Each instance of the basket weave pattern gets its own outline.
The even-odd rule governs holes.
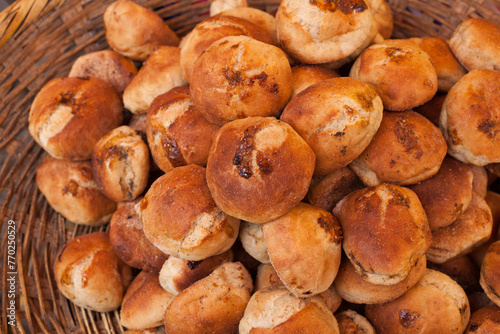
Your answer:
[[[19,0],[0,14],[0,206],[2,273],[0,283],[1,309],[7,310],[9,286],[6,280],[9,276],[7,253],[7,222],[12,219],[16,224],[16,248],[16,327],[10,327],[5,311],[0,316],[0,333],[7,333],[8,327],[14,332],[25,333],[120,333],[125,330],[118,323],[118,312],[102,313],[91,312],[75,306],[64,298],[56,287],[51,265],[59,248],[73,237],[106,228],[92,228],[71,224],[51,209],[35,185],[35,170],[45,153],[33,140],[27,131],[29,109],[34,96],[50,79],[66,76],[74,60],[80,55],[107,48],[103,30],[102,12],[114,0]],[[427,36],[449,38],[457,25],[469,17],[483,17],[500,22],[500,0],[388,0],[394,12],[395,26],[394,37]],[[203,19],[208,17],[209,1],[177,0],[135,0],[140,4],[153,9],[164,18],[170,27],[180,35],[184,35]],[[279,4],[279,0],[249,0],[249,5],[273,13]]]

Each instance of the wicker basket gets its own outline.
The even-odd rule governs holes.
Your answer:
[[[0,14],[0,208],[2,265],[0,333],[14,332],[27,333],[120,333],[124,330],[117,321],[118,312],[102,313],[91,312],[75,306],[64,298],[56,288],[52,270],[53,259],[59,248],[73,237],[97,230],[68,223],[51,209],[37,188],[34,180],[36,167],[44,155],[43,151],[32,139],[27,131],[29,107],[36,93],[50,79],[67,75],[72,63],[79,55],[107,47],[103,31],[102,12],[114,0],[19,0]],[[420,36],[424,35],[449,38],[457,24],[470,17],[483,17],[500,21],[500,0],[389,0],[395,15],[395,37]],[[156,10],[179,35],[184,35],[198,22],[208,16],[209,0],[135,0],[140,4]],[[279,0],[249,0],[250,5],[273,13],[279,4]],[[11,318],[7,318],[11,292],[15,293],[15,327],[9,326]],[[8,246],[10,240],[15,240],[15,260],[9,256]],[[7,232],[12,230],[9,226],[15,226],[15,238]]]

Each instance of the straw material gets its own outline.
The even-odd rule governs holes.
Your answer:
[[[90,312],[68,302],[57,290],[52,270],[52,263],[59,248],[75,236],[106,228],[90,228],[71,224],[51,209],[35,185],[35,169],[45,154],[41,148],[34,143],[27,130],[30,104],[36,94],[50,79],[67,75],[73,61],[82,54],[107,48],[103,31],[102,12],[113,0],[22,0],[15,3],[0,13],[0,206],[2,270],[2,277],[0,281],[1,309],[7,311],[10,286],[7,281],[11,271],[17,272],[15,285],[16,309],[15,315],[17,327],[9,328],[16,333],[121,333],[124,329],[118,324],[118,312],[102,313]],[[395,15],[395,37],[418,36],[428,35],[449,38],[457,25],[467,18],[479,16],[500,21],[500,1],[466,0],[389,0]],[[156,10],[179,35],[184,35],[198,22],[208,16],[210,1],[176,0],[136,0],[140,4]],[[14,220],[16,229],[16,258],[13,271],[9,269],[7,249],[8,239],[7,227],[9,220]],[[249,5],[273,13],[279,4],[279,0],[249,0]],[[3,311],[0,317],[0,333],[7,333],[8,323],[7,312]]]

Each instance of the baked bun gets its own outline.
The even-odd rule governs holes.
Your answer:
[[[423,104],[431,99],[437,91],[438,85],[436,70],[429,55],[418,46],[408,40],[385,40],[384,42],[373,45],[364,50],[354,63],[350,71],[350,77],[363,81],[373,86],[382,99],[385,109],[393,111],[404,111]]]
[[[202,54],[194,64],[193,73],[190,83],[191,94],[194,104],[207,119],[212,123],[220,125],[236,119],[254,116],[278,116],[289,100],[292,87],[292,72],[285,54],[281,49],[246,36],[229,36],[216,41]]]
[[[480,290],[479,283],[478,285],[480,272],[479,269],[471,259],[468,255],[462,255],[440,264],[429,262],[427,268],[439,271],[447,275],[459,284],[463,288],[466,293],[471,293],[469,292]]]
[[[454,222],[467,208],[472,199],[473,189],[473,174],[469,166],[448,156],[444,159],[439,171],[432,177],[417,184],[408,187],[417,194],[426,213],[431,231],[434,231],[447,226]]]
[[[99,312],[107,312],[115,310],[120,306],[124,292],[131,280],[131,268],[124,264],[114,253],[110,243],[108,232],[95,232],[74,238],[67,243],[57,254],[53,269],[57,286],[60,292],[73,303],[87,309]]]
[[[168,172],[174,168],[190,164],[202,165],[206,165],[210,148],[215,134],[219,128],[207,121],[193,104],[188,87],[177,87],[155,98],[149,108],[147,115],[147,132],[148,140],[154,160],[164,172]]]
[[[488,249],[491,244],[499,239],[499,235],[500,215],[500,194],[492,191],[488,191],[484,198],[489,207],[491,211],[493,222],[493,226],[491,235],[489,239],[485,242],[480,245],[471,252],[468,256],[470,256],[477,266],[480,267]]]
[[[140,204],[140,213],[143,223],[144,232],[147,238],[157,247],[165,253],[191,261],[198,261],[224,252],[230,248],[236,239],[239,231],[239,220],[226,214],[217,207],[210,194],[206,181],[204,168],[196,165],[189,165],[176,168],[156,180],[151,186]]]
[[[139,131],[145,134],[147,133],[146,120],[146,118],[147,114],[133,114],[130,119],[128,125],[130,127],[135,130]]]
[[[107,198],[99,189],[97,184],[94,179],[90,161],[74,162],[56,159],[47,155],[36,169],[36,183],[39,189],[45,197],[50,206],[68,220],[78,224],[93,226],[99,226],[108,222],[117,208],[116,203]]]
[[[176,47],[164,46],[155,49],[147,59],[137,74],[126,88],[123,95],[124,106],[133,113],[138,114],[146,113],[150,105],[155,98],[160,95],[167,92],[171,89],[178,86],[186,86],[187,82],[182,76],[180,66],[180,49]]]
[[[370,8],[371,14],[372,12],[373,21],[377,29],[377,31],[383,39],[389,39],[392,35],[394,24],[393,14],[390,6],[386,0],[368,0],[367,2]]]
[[[437,127],[421,115],[412,111],[403,112],[385,112],[379,129],[368,146],[349,166],[367,186],[374,186],[385,182],[400,185],[408,185],[417,183],[426,179],[437,173],[446,154],[447,146],[442,134]]]
[[[281,120],[288,123],[300,134],[313,150],[316,156],[316,162],[315,175],[325,175],[338,169],[344,167],[361,154],[368,145],[377,131],[382,120],[383,110],[382,101],[373,88],[361,81],[350,78],[335,78],[319,82],[305,89],[289,102],[280,117]]]
[[[279,42],[277,36],[277,26],[275,17],[267,12],[253,7],[239,6],[241,7],[225,10],[219,14],[226,16],[231,16],[241,18],[249,21],[253,23],[259,27],[263,30],[269,35],[270,39],[269,43],[275,45],[279,46]]]
[[[137,330],[127,330],[122,333],[124,334],[165,334],[165,331],[163,326],[160,327],[147,329]]]
[[[484,291],[491,300],[498,306],[500,306],[500,241],[495,241],[489,248],[484,258],[481,266],[480,279],[480,284]]]
[[[131,202],[121,203],[111,218],[109,230],[110,241],[113,249],[119,258],[129,266],[149,272],[160,272],[161,269],[168,256],[152,244],[146,237],[143,231],[143,224],[138,212],[138,204],[143,198],[139,198],[135,201]]]
[[[432,99],[422,105],[415,108],[414,107],[414,111],[420,114],[432,122],[435,126],[439,127],[439,121],[440,115],[442,108],[446,95],[438,92]]]
[[[331,212],[337,203],[344,197],[354,191],[364,188],[364,185],[354,172],[349,167],[343,167],[324,176],[317,176],[313,177],[307,196],[308,203],[325,210]]]
[[[363,279],[362,275],[358,273],[349,259],[343,257],[339,270],[334,282],[336,290],[342,298],[348,302],[356,304],[381,304],[395,299],[401,296],[419,281],[425,271],[427,262],[424,254],[411,269],[405,279],[398,283],[391,285],[381,285],[373,284]]]
[[[131,1],[125,0],[118,0],[108,6],[104,12],[103,16],[106,39],[110,47],[115,51],[122,55],[137,61],[144,61],[152,52],[156,47],[165,45],[172,46],[177,46],[179,43],[179,39],[158,14]]]
[[[74,62],[68,75],[68,77],[90,78],[91,77],[97,78],[109,84],[122,95],[125,89],[137,72],[137,68],[133,61],[111,50],[102,50],[85,54],[77,58]]]
[[[375,334],[375,330],[368,320],[363,316],[355,311],[349,309],[340,313],[335,315],[339,326],[340,334]]]
[[[224,15],[218,15],[205,19],[197,24],[191,32],[189,37],[184,43],[181,52],[181,60],[182,74],[191,84],[194,66],[199,56],[207,50],[213,43],[222,38],[229,36],[246,36],[265,43],[272,43],[271,36],[262,28],[247,20],[242,18]]]
[[[262,225],[262,230],[271,262],[282,282],[295,296],[304,298],[318,294],[326,290],[331,286],[339,268],[342,251],[342,233],[338,220],[330,213],[306,203],[299,203],[298,205],[279,218]]]
[[[113,87],[101,80],[94,78],[85,79],[77,78],[57,78],[49,81],[37,94],[31,106],[29,117],[29,132],[40,146],[51,155],[59,159],[76,161],[87,160],[91,158],[92,150],[97,141],[104,135],[122,124],[123,108],[120,96]]]
[[[231,250],[225,252],[205,259],[200,261],[188,261],[172,256],[167,259],[161,269],[159,279],[161,286],[168,292],[174,295],[178,294],[182,291],[190,286],[197,281],[209,275],[219,266],[225,263],[233,261],[233,254]]]
[[[427,253],[427,257],[429,261],[437,263],[442,263],[455,257],[469,253],[475,248],[489,239],[493,227],[493,223],[491,211],[485,200],[476,194],[473,194],[471,202],[467,208],[453,223],[432,232],[432,240],[431,245]]]
[[[488,190],[488,175],[485,167],[468,164],[468,165],[471,170],[473,174],[473,184],[472,182],[473,191],[479,195],[480,196],[484,198],[486,197]]]
[[[149,156],[149,150],[143,134],[127,126],[122,126],[114,129],[100,139],[94,147],[92,157],[92,166],[95,179],[101,190],[106,196],[116,202],[123,202],[133,200],[143,193],[147,185],[150,167]]]
[[[315,157],[313,151],[297,133],[286,123],[273,118],[252,117],[227,123],[220,129],[215,138],[209,155],[207,167],[207,182],[211,193],[218,206],[225,212],[235,217],[254,223],[262,223],[275,219],[284,214],[300,202],[306,194],[314,171]]]
[[[246,0],[215,0],[211,2],[210,7],[210,16],[214,16],[222,12],[229,10],[237,9],[242,8],[247,8],[248,4]]]
[[[306,88],[318,82],[336,77],[339,77],[339,74],[332,70],[322,67],[318,66],[306,65],[296,65],[291,68],[293,77],[292,76],[293,84],[291,98],[295,97],[298,93],[302,91]]]
[[[164,324],[167,333],[189,334],[206,333],[236,333],[240,322],[250,297],[253,286],[251,276],[241,263],[224,263],[216,269],[208,276],[198,281],[177,295],[165,312]]]
[[[398,283],[404,280],[420,258],[426,253],[431,241],[431,235],[430,230],[425,212],[416,194],[408,188],[387,184],[383,184],[378,186],[366,188],[353,192],[340,201],[333,210],[334,215],[338,217],[344,234],[343,248],[347,256],[363,279],[373,284],[390,285]]]
[[[422,48],[430,57],[437,72],[438,84],[438,90],[442,92],[448,92],[451,87],[464,75],[468,72],[458,61],[453,54],[447,42],[440,38],[422,37],[420,38],[411,38],[409,40]]]
[[[270,262],[269,256],[267,252],[267,247],[262,230],[261,224],[256,224],[243,221],[240,225],[239,239],[243,247],[247,253],[260,262],[269,264]]]
[[[478,69],[470,72],[461,78],[452,88],[445,99],[440,117],[440,128],[448,145],[448,153],[460,161],[480,166],[500,162],[500,121],[500,93],[500,71]]]
[[[455,30],[450,40],[450,45],[451,49],[460,62],[469,70],[478,69],[500,70],[500,50],[499,46],[500,36],[500,24],[493,21],[481,18],[469,18],[458,26]]]
[[[165,311],[175,296],[163,289],[159,283],[158,273],[152,273],[141,271],[134,279],[128,288],[122,300],[120,315],[120,324],[130,329],[146,329],[162,325]]]
[[[471,316],[470,321],[465,334],[485,334],[496,333],[500,332],[500,308],[494,304],[490,306],[486,306],[474,312]]]
[[[243,317],[239,323],[239,334],[299,333],[304,334],[339,334],[338,324],[332,313],[326,306],[323,300],[319,297],[315,296],[303,299],[295,296],[284,287],[277,287],[260,290],[254,293],[249,301]]]
[[[345,58],[357,50],[365,41],[370,32],[372,25],[372,15],[366,2],[362,0],[349,0],[338,2],[322,1],[283,0],[280,5],[276,17],[278,29],[278,37],[282,47],[289,55],[303,63],[314,64],[333,62]]]

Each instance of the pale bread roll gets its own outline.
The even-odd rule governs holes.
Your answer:
[[[365,317],[353,310],[350,309],[335,315],[336,319],[337,319],[340,331],[340,334],[374,334],[376,333],[373,327],[370,323]]]
[[[244,249],[248,253],[253,257],[260,262],[265,264],[269,264],[270,262],[269,256],[267,252],[267,247],[262,230],[261,224],[255,224],[247,222],[241,222],[240,227],[239,238]]]
[[[248,4],[246,0],[215,0],[211,2],[210,7],[210,16],[213,16],[226,11],[234,9],[243,8],[247,8]]]
[[[386,0],[368,0],[369,7],[372,14],[374,23],[377,28],[378,33],[380,34],[383,39],[389,39],[392,35],[394,24],[393,14],[392,10],[390,6]]]

